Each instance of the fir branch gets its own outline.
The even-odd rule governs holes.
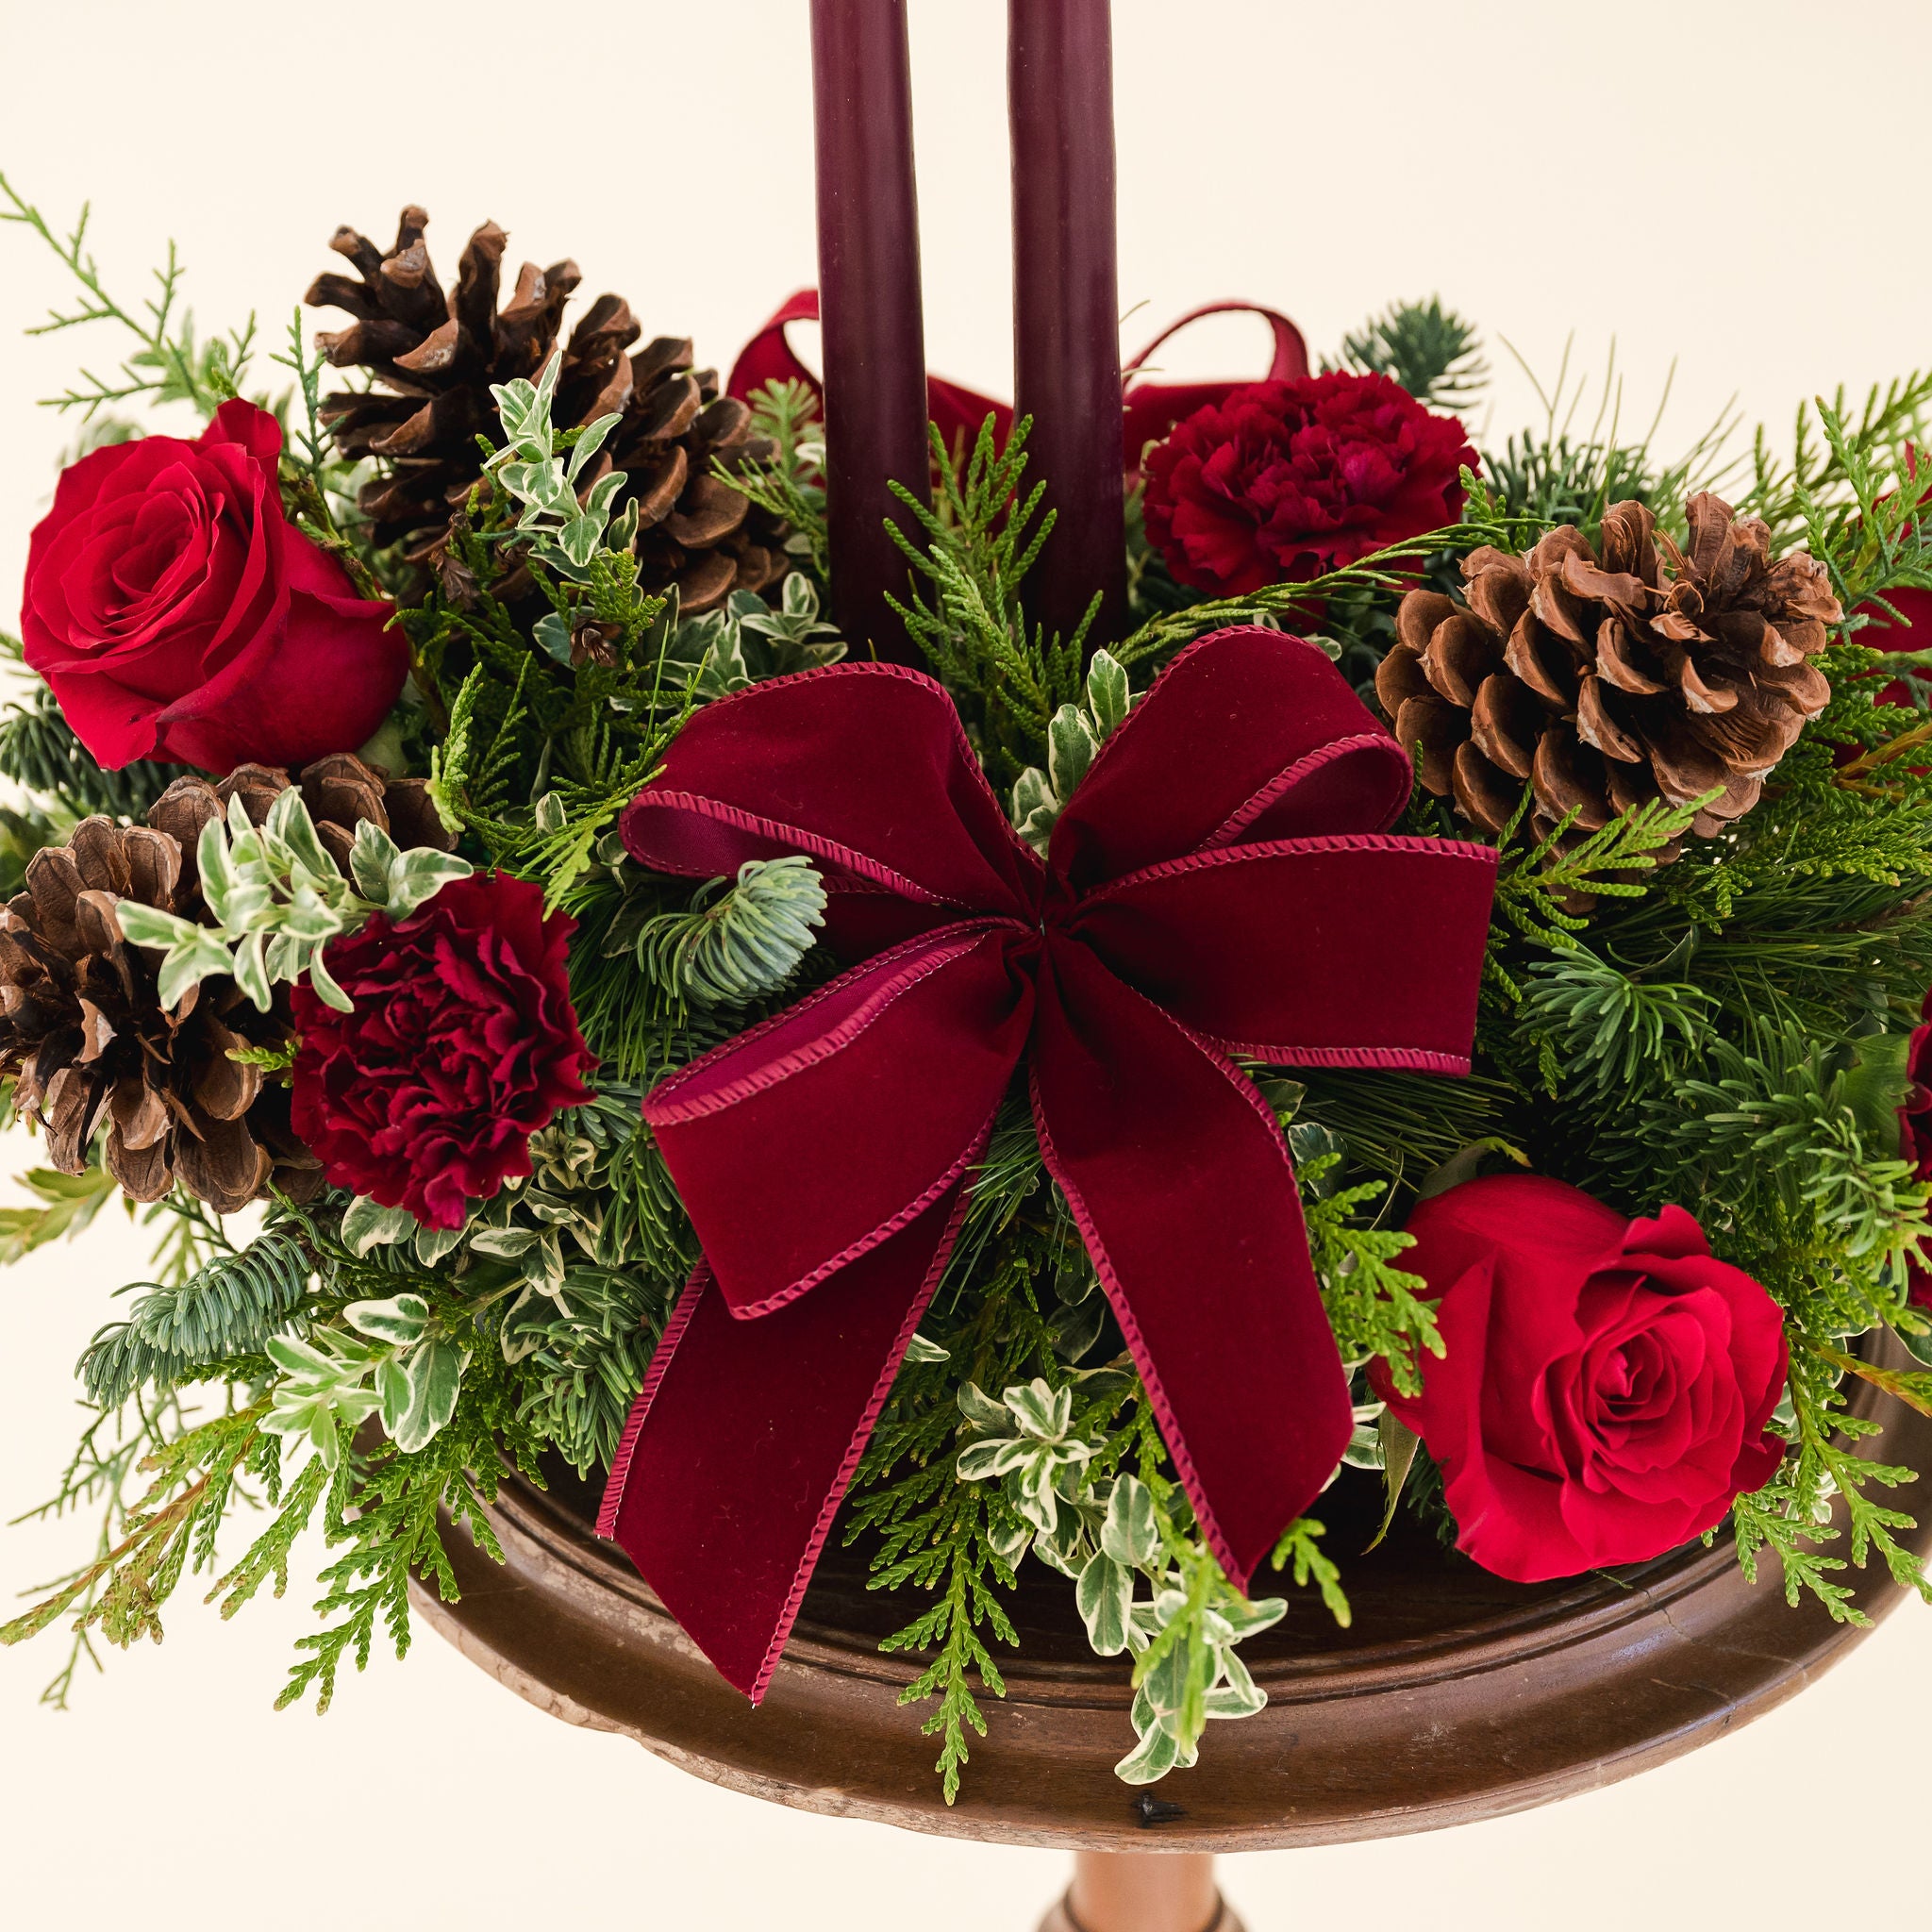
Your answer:
[[[138,1295],[128,1318],[98,1330],[77,1365],[89,1400],[104,1409],[116,1408],[139,1389],[166,1391],[236,1357],[258,1356],[267,1339],[279,1332],[303,1302],[314,1267],[307,1246],[286,1228],[270,1228],[242,1249],[217,1254],[179,1286],[136,1283],[120,1291]]]
[[[686,908],[646,918],[637,934],[636,956],[640,967],[673,999],[691,999],[705,1007],[742,1007],[778,994],[793,977],[824,922],[826,900],[824,886],[808,859],[797,855],[768,860],[745,860],[734,880],[714,879],[699,889]]]
[[[1418,400],[1432,407],[1458,411],[1473,406],[1487,384],[1489,372],[1474,325],[1443,307],[1438,294],[1425,302],[1399,302],[1343,337],[1339,367],[1387,375]]]

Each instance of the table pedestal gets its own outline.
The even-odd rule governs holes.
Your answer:
[[[1038,1932],[1243,1932],[1241,1923],[1221,1899],[1215,1884],[1213,1857],[1205,1854],[1080,1852],[1075,1855],[1074,1876],[1066,1896],[1048,1912]]]

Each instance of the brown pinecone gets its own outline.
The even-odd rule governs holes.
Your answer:
[[[1693,824],[1707,837],[1757,804],[1765,778],[1831,696],[1827,681],[1811,661],[1842,614],[1822,565],[1803,550],[1774,562],[1766,525],[1703,491],[1688,503],[1688,555],[1632,500],[1606,513],[1597,550],[1573,526],[1552,530],[1521,558],[1484,545],[1462,560],[1466,602],[1427,590],[1410,591],[1397,611],[1397,642],[1377,672],[1376,693],[1405,748],[1420,751],[1420,782],[1484,831],[1500,831],[1530,782],[1541,833],[1574,808],[1578,831],[1588,832],[1653,797],[1681,805],[1721,789]]]
[[[16,1074],[15,1104],[46,1127],[50,1162],[61,1172],[80,1173],[105,1108],[108,1122],[108,1167],[135,1199],[156,1201],[177,1180],[221,1213],[232,1213],[274,1186],[300,1201],[321,1188],[321,1165],[291,1131],[288,1089],[229,1055],[232,1046],[278,1047],[291,1031],[286,988],[278,986],[271,1011],[261,1014],[228,978],[204,979],[168,1011],[158,1001],[158,951],[126,945],[112,908],[126,896],[193,920],[204,915],[193,858],[202,829],[238,794],[258,825],[291,778],[282,770],[243,764],[218,786],[195,775],[175,780],[151,808],[148,826],[119,827],[104,817],[83,821],[67,846],[40,851],[27,866],[25,889],[0,914],[0,1072]],[[298,781],[323,843],[346,872],[356,824],[372,818],[404,847],[454,845],[419,779],[390,780],[350,754],[336,754],[305,767]]]
[[[303,769],[294,781],[287,771],[251,763],[239,766],[217,785],[192,778],[176,781],[160,803],[208,794],[222,809],[239,792],[252,824],[263,824],[277,794],[296,781],[322,842],[346,876],[358,824],[371,819],[402,848],[426,847],[453,851],[456,840],[443,824],[429,797],[427,781],[420,778],[391,779],[352,754],[331,754]]]
[[[260,1014],[228,979],[207,979],[185,993],[172,1012],[160,1007],[155,983],[160,954],[125,942],[114,908],[124,897],[185,913],[181,844],[163,831],[94,817],[80,823],[67,846],[41,850],[26,866],[26,888],[0,913],[0,1070],[15,1075],[14,1105],[46,1128],[49,1160],[59,1172],[80,1173],[104,1111],[109,1123],[106,1161],[118,1182],[139,1201],[158,1200],[176,1180],[223,1214],[234,1212],[264,1191],[272,1176],[289,1192],[312,1192],[320,1182],[319,1165],[289,1133],[286,1091],[264,1085],[260,1069],[231,1058],[229,1048],[277,1044],[288,1033],[286,1014]]]
[[[325,398],[322,413],[345,458],[379,458],[385,473],[363,487],[359,500],[379,545],[405,540],[411,558],[439,562],[451,516],[482,474],[476,437],[502,440],[491,385],[536,376],[558,341],[564,306],[582,279],[575,262],[522,266],[508,306],[497,309],[506,233],[491,222],[475,231],[459,258],[457,286],[445,297],[423,240],[429,217],[412,206],[403,210],[395,246],[385,253],[350,227],[340,228],[330,245],[357,268],[360,279],[325,273],[307,292],[308,305],[344,308],[356,319],[348,329],[317,336],[332,366],[368,369],[378,388]],[[713,475],[713,458],[732,462],[771,453],[750,432],[747,406],[718,393],[716,372],[694,370],[690,341],[661,337],[627,359],[624,353],[642,331],[623,298],[605,293],[576,321],[563,354],[552,420],[565,429],[619,410],[625,419],[582,486],[615,466],[629,473],[625,494],[640,505],[640,583],[650,591],[676,583],[687,614],[713,608],[733,589],[759,590],[783,570],[782,527]]]

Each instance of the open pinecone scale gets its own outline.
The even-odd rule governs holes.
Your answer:
[[[508,303],[498,308],[507,234],[491,221],[476,229],[461,252],[455,287],[445,295],[426,251],[425,210],[404,208],[394,246],[386,252],[347,225],[330,242],[358,273],[324,273],[308,291],[307,303],[348,311],[351,326],[316,339],[333,367],[367,370],[375,387],[325,397],[322,414],[345,459],[375,458],[381,471],[359,493],[380,546],[402,541],[413,560],[439,562],[452,518],[482,474],[477,436],[502,441],[491,386],[535,376],[559,342],[564,309],[583,278],[575,261],[521,266]],[[770,456],[772,444],[754,435],[747,404],[719,392],[716,371],[696,368],[690,339],[661,336],[626,357],[642,332],[626,301],[607,292],[581,314],[564,346],[552,419],[559,428],[579,427],[614,411],[624,419],[581,481],[584,492],[614,467],[628,476],[620,503],[638,504],[640,586],[650,591],[676,585],[687,615],[715,608],[734,590],[758,591],[783,572],[783,527],[717,475],[715,468]]]
[[[1681,806],[1716,792],[1692,827],[1708,837],[1757,804],[1765,778],[1830,699],[1830,685],[1812,661],[1843,614],[1822,565],[1803,550],[1773,561],[1768,525],[1701,491],[1687,506],[1689,549],[1678,547],[1641,502],[1619,503],[1606,513],[1596,547],[1575,527],[1556,528],[1520,557],[1485,545],[1463,559],[1464,598],[1411,590],[1397,610],[1397,641],[1377,672],[1376,693],[1404,746],[1416,753],[1422,785],[1486,832],[1501,830],[1531,785],[1540,834],[1572,811],[1584,833],[1655,797]]]
[[[307,768],[299,776],[254,764],[240,767],[218,786],[193,775],[176,780],[149,811],[147,824],[122,826],[102,816],[81,822],[66,846],[42,849],[27,864],[25,889],[0,911],[0,1073],[15,1076],[14,1106],[44,1126],[50,1165],[66,1174],[84,1172],[104,1120],[106,1163],[117,1181],[138,1201],[158,1201],[177,1182],[222,1213],[232,1213],[274,1186],[299,1201],[321,1186],[321,1166],[291,1128],[288,1090],[237,1052],[282,1046],[291,1033],[285,986],[264,1014],[225,976],[203,980],[164,1008],[156,983],[162,953],[126,942],[115,908],[127,898],[193,920],[205,915],[193,858],[202,828],[239,794],[252,822],[261,824],[277,792],[298,781],[324,844],[344,863],[358,822],[372,818],[405,846],[451,843],[416,780],[390,781],[351,755],[333,755]]]

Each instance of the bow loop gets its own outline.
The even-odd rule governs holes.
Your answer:
[[[1410,790],[1409,761],[1315,645],[1271,629],[1249,627],[1220,632],[1182,651],[1106,741],[1056,824],[1048,851],[1051,869],[1079,891],[1232,841],[1325,833],[1380,832],[1400,813]]]
[[[833,891],[884,892],[933,909],[931,924],[969,911],[1025,917],[1040,898],[1039,863],[1012,830],[978,767],[949,696],[931,677],[894,664],[855,663],[777,678],[722,698],[696,712],[674,742],[661,773],[625,811],[619,826],[626,847],[640,862],[660,872],[698,877],[729,873],[746,860],[801,852],[818,860]]]

